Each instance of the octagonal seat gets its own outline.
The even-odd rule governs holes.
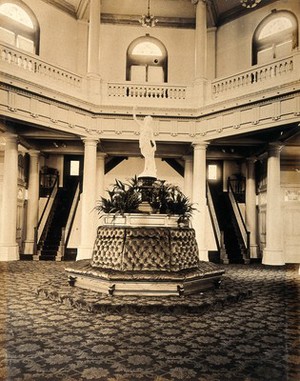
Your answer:
[[[154,227],[126,227],[100,226],[98,230],[93,252],[92,259],[79,261],[65,269],[69,276],[70,285],[115,295],[176,295],[189,294],[217,286],[224,271],[215,264],[199,261],[198,252],[194,229],[186,228]]]

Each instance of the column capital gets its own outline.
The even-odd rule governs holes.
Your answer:
[[[194,5],[198,5],[198,3],[202,3],[207,4],[208,0],[191,0],[191,3]]]
[[[201,149],[206,150],[206,149],[209,144],[210,143],[199,141],[194,141],[193,143],[192,141],[192,145],[195,151],[195,149],[199,149],[197,150]]]
[[[29,149],[29,150],[28,152],[31,157],[38,157],[40,155],[40,151],[35,149]]]
[[[9,133],[8,131],[4,133],[4,136],[5,142],[9,142],[13,143],[17,142],[18,138],[18,135],[16,133],[10,132]]]
[[[284,146],[282,143],[274,142],[270,143],[269,142],[268,150],[268,154],[271,155],[279,155]]]
[[[247,157],[246,160],[247,163],[254,163],[259,159],[256,157]]]
[[[103,159],[108,155],[104,152],[97,152],[97,159],[100,158],[98,159]]]
[[[86,145],[97,145],[99,141],[99,138],[97,137],[82,137],[81,139],[84,143]]]
[[[182,156],[182,158],[185,162],[192,161],[193,161],[193,156],[191,155],[186,155]]]

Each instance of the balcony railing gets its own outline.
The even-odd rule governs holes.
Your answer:
[[[81,88],[82,84],[82,77],[67,70],[59,67],[55,65],[50,64],[42,60],[36,56],[32,54],[19,50],[12,46],[1,44],[0,47],[0,53],[1,61],[6,63],[12,66],[12,67],[20,69],[36,75],[53,81],[57,81],[65,85],[72,86],[77,88]]]
[[[58,90],[62,93],[84,100],[89,100],[97,105],[131,105],[137,102],[144,105],[172,107],[174,106],[184,108],[211,105],[223,99],[229,100],[234,99],[238,96],[247,95],[260,91],[265,91],[279,85],[292,83],[299,80],[298,75],[300,68],[300,52],[296,51],[293,55],[284,58],[267,64],[256,66],[237,74],[207,82],[205,86],[201,85],[147,84],[138,84],[130,82],[117,83],[104,81],[96,78],[91,80],[86,76],[82,76],[42,60],[37,56],[8,45],[0,43],[0,52],[1,71],[14,77],[18,82],[19,87],[24,80],[24,88],[28,88],[28,84],[44,86],[50,90]]]
[[[255,91],[259,88],[260,85],[267,86],[268,82],[274,85],[284,79],[285,82],[287,75],[294,74],[296,79],[298,69],[296,63],[296,56],[291,56],[266,64],[258,66],[257,65],[249,70],[224,78],[215,80],[212,83],[212,96],[215,97],[224,96],[228,97],[232,93],[240,91],[244,92]]]
[[[162,99],[185,100],[187,93],[187,87],[185,86],[156,85],[136,84],[108,83],[108,97],[113,98],[125,98],[146,99]]]

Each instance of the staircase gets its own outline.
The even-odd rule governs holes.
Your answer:
[[[38,246],[38,256],[39,260],[52,261],[57,260],[57,256],[62,236],[62,228],[66,226],[66,225],[73,199],[76,188],[75,184],[69,184],[64,188],[59,188],[56,197],[52,212],[49,218],[46,229],[40,242]]]
[[[215,208],[218,221],[219,222],[220,230],[224,232],[224,241],[229,262],[230,263],[244,263],[244,259],[246,255],[246,249],[234,214],[229,197],[227,192],[215,192],[211,192]]]

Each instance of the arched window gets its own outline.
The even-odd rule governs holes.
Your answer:
[[[162,42],[148,34],[145,35],[136,39],[129,45],[127,51],[126,74],[126,80],[131,80],[137,82],[147,82],[158,83],[167,82],[167,62],[168,58],[167,51]]]
[[[298,46],[298,25],[296,17],[290,11],[277,11],[275,10],[260,23],[256,29],[253,37],[252,63],[255,64],[262,64],[271,60],[279,58],[291,54],[292,50]]]
[[[8,1],[0,0],[0,40],[4,42],[15,46],[21,49],[32,53],[39,54],[39,26],[36,18],[32,11],[22,2],[18,0],[14,0]]]

